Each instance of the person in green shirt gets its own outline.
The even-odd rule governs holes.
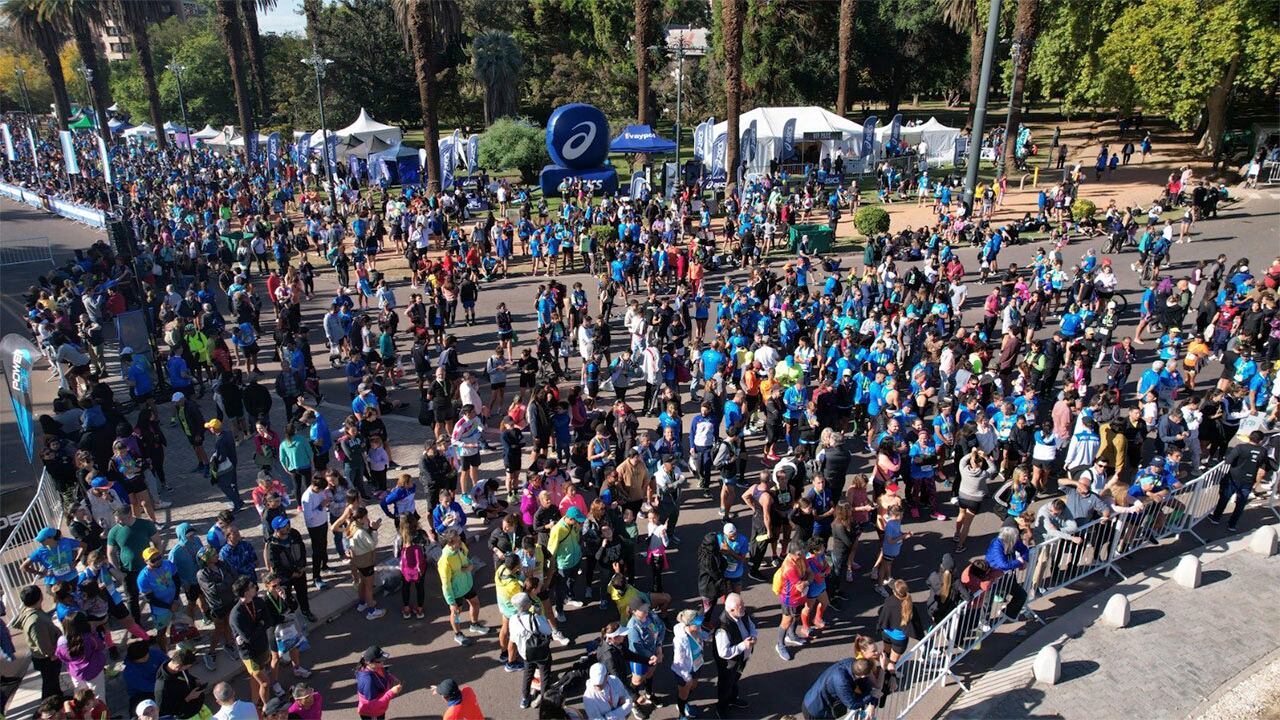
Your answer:
[[[301,498],[304,488],[310,487],[314,457],[314,449],[308,437],[300,431],[297,422],[288,422],[284,428],[284,435],[279,447],[279,460],[283,468],[292,476],[295,486],[295,498]]]
[[[580,539],[581,523],[586,519],[580,508],[570,507],[565,515],[551,529],[546,547],[553,556],[555,561],[553,571],[550,578],[553,595],[553,604],[555,611],[555,617],[558,622],[565,622],[564,608],[574,609],[582,607],[582,603],[573,597],[575,583],[580,573],[582,557],[582,551]]]
[[[109,561],[124,572],[126,577],[123,587],[127,596],[129,609],[136,622],[141,622],[140,597],[137,581],[139,573],[147,566],[142,556],[144,549],[157,545],[158,527],[149,520],[136,518],[128,505],[115,509],[116,525],[107,533],[107,548]]]
[[[479,621],[480,605],[474,584],[473,573],[474,569],[469,559],[468,551],[458,530],[452,528],[443,532],[440,537],[444,546],[436,567],[441,580],[443,596],[449,606],[449,618],[456,643],[463,646],[471,645],[474,640],[464,634],[460,623],[463,610],[468,608],[470,616],[469,632],[478,635],[486,635],[490,629]]]

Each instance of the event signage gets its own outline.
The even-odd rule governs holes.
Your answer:
[[[245,145],[248,158],[251,163],[259,161],[260,140],[258,133],[255,131],[248,134],[245,139]]]
[[[478,170],[480,134],[473,134],[467,139],[466,146],[466,163],[469,174],[474,173]]]
[[[878,121],[878,117],[873,115],[865,119],[863,126],[863,133],[860,156],[866,161],[873,157],[875,136],[875,132]]]
[[[59,132],[59,137],[64,160],[64,166],[68,175],[75,175],[80,174],[80,169],[74,145],[73,137],[71,132],[67,130],[63,130]]]
[[[693,155],[695,160],[702,160],[705,156],[704,148],[705,138],[707,133],[706,122],[697,124],[693,136]]]
[[[548,119],[545,138],[546,147],[553,164],[545,166],[540,175],[540,183],[544,196],[551,197],[559,194],[559,187],[564,179],[573,178],[586,182],[606,195],[611,195],[617,191],[618,182],[616,169],[603,164],[607,156],[611,136],[607,120],[599,109],[583,103],[570,103],[556,108]]]
[[[781,147],[781,161],[785,162],[791,159],[795,151],[795,144],[796,118],[790,118],[783,124]]]
[[[32,156],[32,163],[33,167],[39,167],[39,156],[37,150],[37,145],[33,131],[31,127],[27,125],[26,130]]]
[[[97,139],[99,154],[102,166],[104,181],[109,185],[114,183],[114,179],[112,171],[110,158],[107,145],[100,135]]]
[[[648,183],[643,173],[638,172],[632,175],[629,195],[632,200],[641,199],[648,188]]]
[[[271,133],[267,139],[267,160],[268,168],[274,172],[279,162],[280,144],[281,140],[280,133],[277,131]]]
[[[722,180],[726,178],[725,168],[725,164],[727,149],[727,133],[722,133],[714,139],[711,149],[711,178],[714,180]]]
[[[331,133],[327,135],[324,145],[329,176],[333,176],[337,174],[337,147],[339,140],[337,135]]]
[[[755,161],[757,146],[757,120],[752,120],[748,127],[743,133],[741,139],[741,146],[742,148],[740,160],[749,164]]]
[[[0,136],[2,136],[5,146],[5,153],[6,159],[10,162],[15,162],[15,154],[13,140],[10,127],[8,123],[0,124]]]
[[[891,120],[890,131],[890,144],[896,147],[901,140],[901,131],[903,118],[901,114],[895,114]]]
[[[36,423],[32,408],[32,392],[31,375],[34,361],[39,351],[29,340],[18,334],[14,333],[5,336],[0,342],[0,357],[6,365],[5,376],[19,433],[29,462],[33,461],[34,456]]]
[[[452,188],[454,184],[454,174],[457,162],[455,146],[455,138],[451,137],[439,138],[438,149],[440,164],[440,182],[441,190],[447,190]]]

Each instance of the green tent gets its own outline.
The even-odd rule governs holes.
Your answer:
[[[94,128],[94,123],[88,115],[81,114],[80,116],[68,125],[69,129],[76,130],[85,130]]]

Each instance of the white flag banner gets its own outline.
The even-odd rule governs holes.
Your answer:
[[[70,130],[63,130],[59,132],[60,142],[64,159],[64,166],[68,175],[73,175],[80,174],[80,169],[75,149],[73,136]]]
[[[32,156],[32,162],[33,166],[38,167],[39,165],[39,160],[37,150],[37,145],[34,133],[31,127],[27,126],[26,130]]]
[[[0,124],[0,135],[3,139],[5,147],[5,157],[10,162],[15,162],[15,151],[10,127],[8,123]]]
[[[105,182],[110,185],[114,183],[109,154],[106,144],[102,137],[98,136],[98,146]]]

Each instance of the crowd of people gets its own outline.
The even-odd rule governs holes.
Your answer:
[[[25,567],[34,577],[11,628],[24,634],[43,683],[43,717],[319,718],[327,699],[306,684],[310,595],[334,582],[329,565],[344,564],[367,622],[381,620],[379,563],[397,568],[402,618],[423,617],[429,577],[439,584],[453,641],[466,647],[496,631],[502,668],[519,676],[520,705],[547,717],[646,717],[664,703],[694,718],[693,692],[713,675],[720,717],[752,715],[739,684],[764,629],[740,593],[767,583],[782,612],[772,650],[786,662],[819,638],[865,569],[884,602],[872,635],[850,638],[851,656],[825,670],[798,704],[809,719],[876,707],[895,689],[895,661],[961,599],[1025,568],[1029,548],[1099,518],[1153,508],[1206,467],[1226,458],[1231,478],[1212,517],[1235,529],[1249,495],[1274,467],[1280,325],[1275,296],[1280,267],[1223,257],[1182,274],[1157,261],[1144,288],[1120,288],[1111,256],[1072,250],[1074,183],[1059,187],[1037,220],[1056,232],[1028,267],[1000,263],[1000,249],[1022,242],[1030,227],[994,223],[989,194],[969,213],[950,183],[919,177],[921,204],[933,199],[934,223],[868,239],[859,257],[773,252],[776,236],[809,209],[852,202],[812,181],[792,189],[765,175],[724,200],[722,224],[693,191],[639,200],[567,191],[561,205],[521,203],[510,216],[467,217],[462,195],[407,188],[401,196],[339,187],[336,209],[308,165],[244,166],[236,157],[123,145],[113,150],[115,185],[50,173],[57,148],[39,164],[0,161],[0,177],[82,199],[111,197],[125,224],[125,243],[98,242],[43,277],[26,296],[32,337],[47,355],[59,397],[41,417],[43,463],[68,502],[65,524],[43,530]],[[225,494],[226,507],[207,528],[180,522],[167,539],[160,517],[184,471],[165,470],[168,437],[190,444],[201,476]],[[954,519],[954,535],[926,607],[896,574],[917,521]],[[358,661],[356,714],[385,718],[404,689],[373,646]],[[1148,244],[1169,259],[1172,229],[1159,215],[1109,207],[1105,216],[1124,246]],[[425,436],[417,467],[397,463],[384,412],[416,411]],[[531,333],[505,304],[484,302],[487,281],[527,272]],[[151,340],[108,358],[103,327],[126,311],[141,309]],[[480,718],[484,696],[447,678],[435,685],[446,718]],[[208,689],[189,671],[198,664],[215,671],[225,658],[243,664],[251,684],[245,701],[227,684]],[[681,530],[680,511],[700,495],[718,506],[718,527],[697,537]],[[463,363],[458,327],[492,328],[492,352],[481,365]],[[975,515],[996,511],[1004,526],[972,559],[966,548]],[[587,648],[564,649],[583,629],[586,604],[616,613]],[[341,370],[350,412],[327,411],[320,377]],[[105,677],[119,667],[128,688],[128,708],[106,708]],[[668,556],[683,544],[697,554],[697,577],[673,577]],[[1141,291],[1138,329],[1123,334],[1123,290]],[[965,303],[981,298],[981,321],[964,322]],[[261,541],[241,534],[250,505]],[[655,678],[674,678],[673,697],[655,692]],[[978,267],[966,267],[958,251],[978,246]],[[338,285],[330,298],[316,278],[331,271]],[[857,564],[858,547],[875,548],[871,567]],[[566,670],[551,670],[558,652],[575,654]],[[1026,597],[1013,597],[1004,613],[1016,618]],[[240,488],[240,467],[248,467],[256,487]],[[408,284],[384,273],[405,262]],[[64,696],[58,679],[65,670],[76,690]],[[1221,361],[1221,377],[1201,375]]]

